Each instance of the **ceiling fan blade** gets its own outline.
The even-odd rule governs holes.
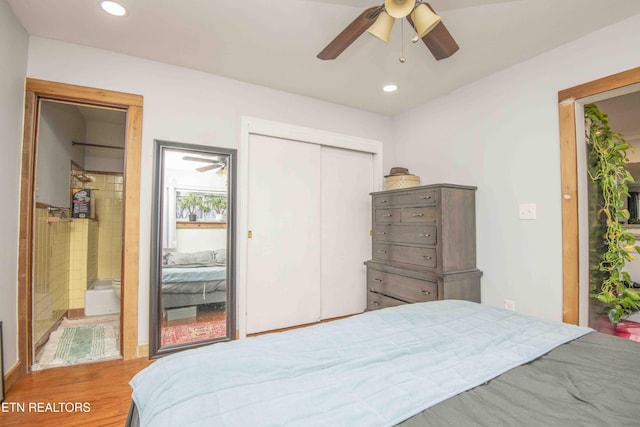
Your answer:
[[[441,21],[428,33],[421,39],[427,47],[432,53],[436,60],[444,59],[449,57],[459,50],[459,46]],[[415,30],[415,27],[409,14],[406,18]],[[434,13],[436,13],[430,5],[425,3]]]
[[[201,172],[205,172],[211,170],[220,169],[225,165],[222,165],[218,163],[210,165],[209,165],[196,168],[197,171]]]
[[[363,12],[353,21],[320,52],[317,56],[319,59],[326,60],[332,60],[336,58],[345,50],[361,35],[373,24],[380,13],[383,9],[383,6],[376,6],[367,9]]]
[[[220,160],[214,159],[200,157],[190,156],[183,156],[182,160],[190,161],[194,161],[206,163],[218,163],[219,161]]]

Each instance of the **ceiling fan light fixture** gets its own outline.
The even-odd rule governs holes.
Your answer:
[[[394,18],[384,11],[382,11],[374,23],[367,31],[369,33],[378,38],[386,43],[389,41],[390,35],[396,18]]]
[[[437,24],[441,22],[441,16],[436,15],[426,4],[422,3],[415,8],[411,14],[411,18],[414,24],[417,34],[418,39],[422,38],[432,30],[434,29]]]
[[[397,91],[398,87],[397,85],[393,84],[388,84],[382,87],[383,91],[389,93]]]
[[[414,8],[416,4],[416,0],[385,0],[384,4],[386,12],[390,15],[395,18],[403,18],[410,14]]]

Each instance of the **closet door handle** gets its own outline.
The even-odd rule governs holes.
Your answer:
[[[414,217],[420,217],[424,216],[424,213],[417,213],[412,215]]]

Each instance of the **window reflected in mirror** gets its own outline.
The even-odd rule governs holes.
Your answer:
[[[177,349],[215,341],[232,339],[234,329],[230,323],[233,318],[230,287],[231,279],[229,251],[232,240],[230,228],[233,210],[233,170],[235,150],[230,150],[157,141],[156,199],[156,233],[152,276],[152,310],[156,310],[152,327],[152,354],[167,352]]]

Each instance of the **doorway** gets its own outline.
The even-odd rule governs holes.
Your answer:
[[[124,164],[126,112],[120,109],[106,108],[42,99],[38,107],[39,115],[36,158],[32,293],[32,370],[37,370],[119,358],[120,302],[121,289]]]
[[[124,217],[122,229],[122,241],[123,253],[121,265],[122,295],[120,305],[122,320],[120,327],[120,350],[124,359],[129,359],[146,356],[148,349],[144,346],[138,347],[138,270],[139,230],[140,160],[141,150],[142,96],[33,79],[26,80],[24,132],[20,200],[19,263],[18,267],[19,367],[18,372],[22,375],[26,374],[33,361],[31,355],[34,344],[31,334],[33,313],[32,306],[34,216],[36,204],[35,196],[35,170],[37,151],[37,141],[40,119],[40,105],[43,100],[65,102],[120,110],[126,114],[126,143],[123,188],[126,195],[123,202],[124,208]]]
[[[588,308],[588,285],[585,281],[584,270],[580,263],[581,253],[584,260],[584,247],[580,241],[580,224],[583,219],[579,215],[582,205],[579,201],[579,196],[584,199],[584,195],[579,189],[579,157],[579,141],[583,141],[583,104],[591,102],[635,90],[634,85],[640,84],[640,66],[633,69],[560,91],[558,95],[559,109],[561,177],[563,269],[563,321],[567,323],[586,324]]]

